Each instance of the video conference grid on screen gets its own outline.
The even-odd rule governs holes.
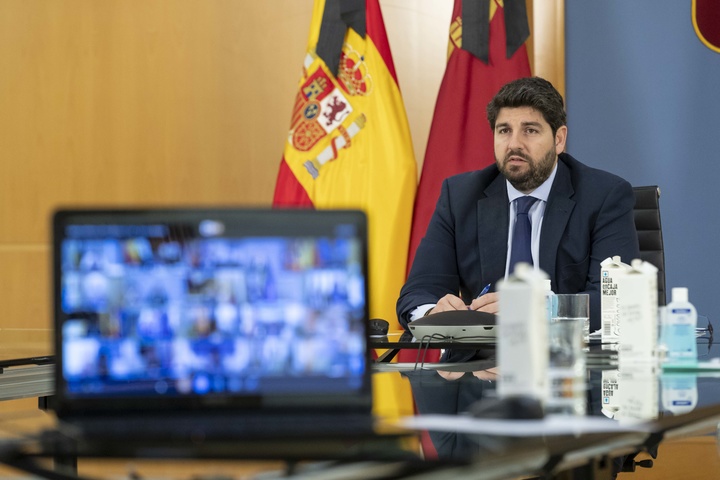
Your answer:
[[[359,240],[339,229],[337,236],[285,238],[268,236],[239,238],[217,237],[201,228],[160,225],[70,225],[62,249],[62,310],[66,316],[63,324],[64,376],[69,394],[96,395],[194,395],[230,392],[239,394],[297,392],[299,386],[314,391],[326,389],[331,392],[361,385],[365,366],[363,318],[366,299]]]

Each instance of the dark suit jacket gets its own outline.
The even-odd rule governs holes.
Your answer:
[[[490,282],[495,287],[496,282],[504,277],[508,242],[509,203],[505,179],[493,165],[484,169],[453,176],[443,182],[440,196],[425,235],[419,246],[407,281],[401,291],[397,306],[398,319],[406,327],[412,309],[424,304],[435,303],[446,294],[459,294],[468,303]],[[549,275],[554,293],[590,293],[591,331],[600,328],[600,263],[608,257],[619,255],[626,264],[640,256],[633,215],[634,197],[631,185],[620,177],[586,166],[565,153],[559,155],[558,168],[547,203],[541,231],[539,267]]]

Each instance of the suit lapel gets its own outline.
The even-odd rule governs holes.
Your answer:
[[[480,254],[481,276],[483,282],[495,282],[504,277],[506,262],[508,238],[509,206],[505,179],[501,174],[493,181],[483,193],[487,196],[477,201],[478,245]]]
[[[574,195],[574,189],[571,181],[569,169],[562,160],[559,160],[557,173],[547,203],[543,221],[540,243],[540,268],[550,276],[553,282],[557,282],[555,269],[558,248],[571,214],[575,206],[575,201],[570,198]]]

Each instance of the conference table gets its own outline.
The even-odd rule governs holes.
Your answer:
[[[399,419],[380,419],[383,427],[377,437],[346,445],[335,442],[278,442],[265,444],[239,441],[224,445],[189,446],[179,449],[157,448],[138,453],[154,458],[226,459],[241,462],[251,460],[279,460],[288,466],[278,474],[284,478],[438,478],[499,479],[525,477],[602,479],[612,478],[615,471],[635,468],[634,455],[643,451],[655,454],[661,441],[688,436],[716,434],[720,416],[720,349],[709,330],[698,338],[699,357],[705,370],[668,371],[658,367],[640,368],[619,365],[616,347],[592,341],[586,352],[587,364],[581,409],[534,418],[511,419],[519,413],[516,407],[503,410],[503,402],[497,398],[494,353],[495,346],[491,341],[460,345],[451,341],[434,342],[429,347],[471,349],[479,352],[474,360],[458,363],[431,362],[431,352],[408,334],[399,332],[371,338],[370,345],[378,354],[373,368],[376,373],[393,372],[409,381],[418,415]],[[53,420],[38,409],[44,420],[25,431],[20,426],[22,418],[13,419],[13,428],[0,432],[3,449],[0,461],[16,469],[49,478],[76,478],[76,457],[104,457],[109,453],[68,450],[53,437]],[[0,356],[0,400],[38,397],[41,408],[52,395],[53,358],[40,348],[9,349]],[[402,350],[413,361],[392,363],[389,359]],[[55,458],[55,468],[43,467],[39,459]],[[118,452],[116,456],[131,457],[138,451]],[[423,451],[418,452],[417,443],[407,439],[422,439]],[[679,397],[679,407],[668,406]]]
[[[439,339],[428,343],[417,341],[408,332],[394,332],[382,337],[373,337],[372,344],[378,351],[375,367],[378,372],[396,371],[409,380],[418,415],[402,424],[408,427],[427,430],[424,445],[434,459],[441,461],[468,463],[454,467],[453,474],[465,478],[509,478],[513,476],[532,475],[566,478],[612,478],[618,471],[632,471],[639,466],[634,457],[639,451],[656,455],[658,445],[664,440],[690,436],[716,434],[720,417],[720,349],[713,337],[714,325],[703,318],[697,334],[699,368],[664,368],[656,362],[621,362],[617,344],[604,344],[592,338],[585,350],[586,370],[580,395],[559,399],[552,396],[546,404],[551,413],[543,418],[522,419],[524,407],[498,399],[493,341],[473,343]],[[432,349],[476,350],[475,359],[461,363],[437,363]],[[644,460],[639,465],[648,467],[651,462]]]

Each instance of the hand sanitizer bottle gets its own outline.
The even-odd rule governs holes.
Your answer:
[[[545,295],[546,317],[549,322],[552,317],[552,311],[553,301],[552,297],[555,295],[551,288],[551,281],[548,277],[548,279],[543,279],[543,286],[546,293]]]
[[[663,337],[667,348],[666,357],[666,362],[672,364],[697,364],[697,346],[696,337],[697,315],[695,307],[688,300],[688,288],[672,288],[671,301],[666,307]]]
[[[664,373],[661,377],[662,390],[661,393],[662,404],[664,409],[676,415],[688,413],[692,411],[697,405],[698,399],[697,377],[696,372],[684,373]]]

